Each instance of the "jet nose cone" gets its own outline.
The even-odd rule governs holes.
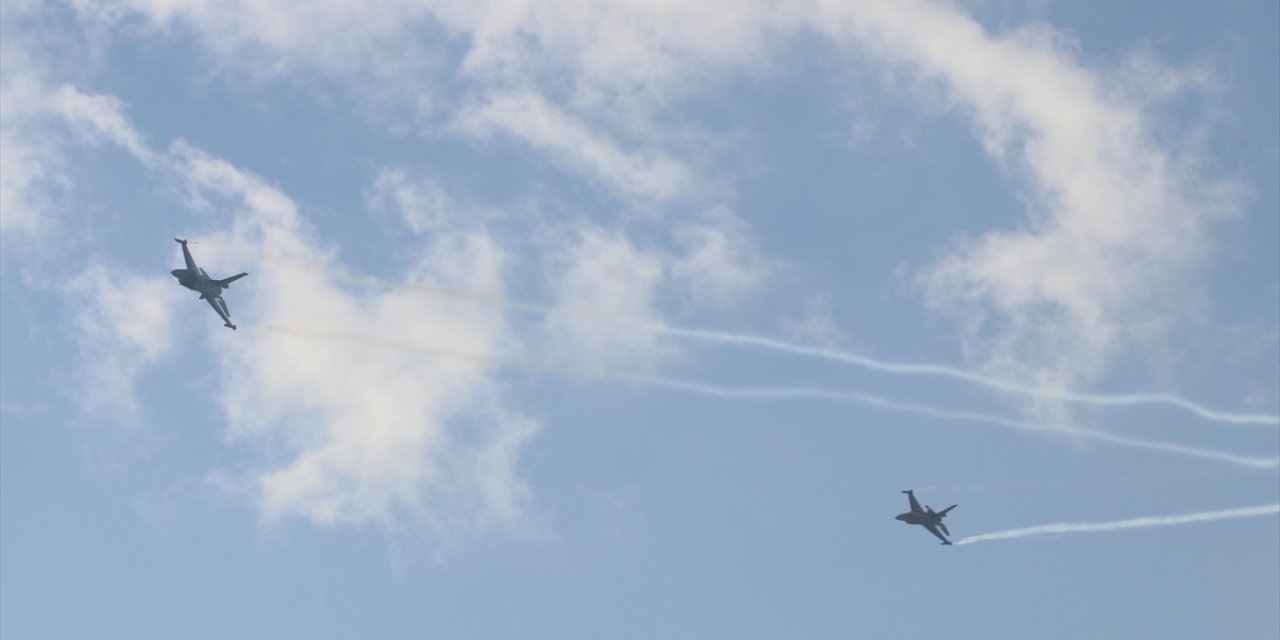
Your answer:
[[[901,514],[896,516],[895,515],[895,520],[902,521],[906,520],[905,519],[905,515]]]
[[[171,271],[171,275],[172,275],[176,278],[180,278],[181,276],[181,270],[177,269]]]

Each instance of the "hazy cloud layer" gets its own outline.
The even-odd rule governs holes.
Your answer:
[[[624,198],[667,198],[696,189],[694,154],[676,141],[685,125],[663,115],[663,106],[730,75],[760,73],[794,38],[824,37],[850,53],[849,65],[888,64],[938,86],[957,111],[971,117],[983,147],[1020,187],[1028,205],[1026,220],[977,237],[958,240],[919,279],[934,307],[958,314],[969,329],[968,351],[987,372],[1055,386],[1086,384],[1101,374],[1118,351],[1159,335],[1166,324],[1196,305],[1188,287],[1209,248],[1204,225],[1234,208],[1232,185],[1207,179],[1193,157],[1150,131],[1146,109],[1155,99],[1211,82],[1205,70],[1175,71],[1142,50],[1105,73],[1084,66],[1071,39],[1043,24],[993,34],[954,5],[916,0],[794,3],[753,2],[535,3],[499,0],[490,2],[385,3],[381,8],[353,10],[325,3],[291,11],[278,3],[133,2],[79,5],[83,13],[107,21],[139,16],[157,28],[190,31],[224,64],[239,67],[271,59],[280,70],[300,68],[347,78],[356,69],[390,69],[421,88],[432,75],[397,64],[385,43],[418,42],[435,29],[458,37],[451,46],[432,50],[432,66],[464,88],[460,101],[422,94],[455,133],[484,138],[500,133],[523,141],[567,169]],[[685,230],[678,237],[708,242],[690,260],[724,251],[704,232]]]
[[[952,5],[919,1],[539,3],[521,1],[353,4],[123,0],[73,3],[85,24],[143,38],[192,38],[225,76],[263,82],[313,73],[364,92],[425,132],[474,140],[514,139],[619,202],[618,209],[573,223],[524,222],[546,253],[533,260],[501,242],[492,215],[430,176],[382,168],[365,194],[368,208],[394,212],[415,235],[406,282],[447,286],[501,299],[516,259],[544,281],[552,304],[572,313],[551,314],[537,337],[566,357],[634,369],[654,368],[678,352],[634,323],[659,325],[674,297],[703,308],[727,306],[766,282],[771,268],[752,241],[752,230],[729,208],[704,205],[717,178],[670,107],[730,77],[766,73],[797,39],[825,38],[848,56],[846,64],[887,66],[921,80],[972,122],[979,142],[1028,202],[1026,217],[1002,229],[953,243],[919,277],[931,305],[962,319],[971,358],[988,373],[1049,386],[1088,384],[1122,349],[1153,337],[1195,302],[1194,276],[1209,252],[1206,224],[1234,209],[1232,185],[1208,179],[1194,157],[1151,130],[1146,109],[1161,96],[1207,82],[1202,70],[1183,74],[1139,53],[1114,73],[1090,70],[1064,35],[1042,25],[993,34]],[[520,525],[531,497],[518,472],[518,454],[537,430],[536,422],[503,403],[501,386],[487,366],[255,333],[250,325],[306,325],[494,354],[531,348],[499,312],[442,305],[403,290],[355,291],[320,273],[254,268],[227,299],[245,331],[216,337],[228,438],[255,454],[253,466],[227,471],[270,519],[297,516],[317,522],[385,526],[419,522],[442,537],[457,526]],[[121,101],[50,80],[6,26],[3,84],[3,230],[33,231],[53,214],[48,201],[69,182],[63,149],[72,144],[114,144],[168,182],[192,208],[223,217],[196,257],[204,264],[238,270],[247,251],[341,272],[334,248],[316,235],[290,196],[260,177],[182,140],[154,149],[131,123]],[[90,268],[72,287],[90,377],[129,359],[112,412],[133,420],[132,380],[167,351],[169,319],[158,312],[127,321],[106,312],[115,285]],[[658,242],[634,232],[628,212],[660,208]],[[796,331],[832,336],[821,308]],[[601,319],[611,316],[631,322],[625,332]],[[130,282],[156,294],[157,280]]]

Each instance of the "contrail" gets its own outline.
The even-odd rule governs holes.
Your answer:
[[[982,413],[941,409],[929,406],[895,401],[867,394],[810,388],[730,388],[670,378],[598,369],[561,367],[549,363],[448,350],[343,332],[271,325],[244,328],[313,339],[325,339],[417,354],[513,368],[538,373],[546,373],[576,377],[613,380],[668,388],[715,397],[770,399],[808,398],[846,402],[943,419],[990,424],[1025,431],[1058,433],[1121,445],[1223,462],[1238,466],[1260,469],[1280,469],[1280,458],[1254,457],[1166,442],[1137,439],[1069,425],[1042,424],[1015,420]]]
[[[955,546],[987,541],[1011,539],[1050,534],[1073,533],[1091,533],[1166,526],[1240,518],[1280,514],[1280,503],[1275,504],[1216,511],[1203,512],[1177,516],[1135,518],[1126,520],[1096,523],[1066,522],[1014,529],[972,536],[955,542]]]
[[[545,315],[583,316],[632,326],[679,338],[755,347],[796,355],[850,364],[888,373],[938,376],[961,380],[1004,392],[1075,403],[1108,406],[1159,404],[1176,406],[1211,421],[1226,423],[1280,425],[1280,415],[1228,412],[1216,410],[1177,395],[1166,393],[1103,394],[1036,387],[984,375],[948,365],[903,363],[881,360],[853,352],[794,343],[756,335],[680,327],[632,320],[586,308],[563,307],[517,302],[436,286],[392,283],[372,276],[359,276],[309,265],[290,259],[233,249],[231,251],[247,258],[292,269],[321,274],[356,284],[380,288],[404,290],[497,308],[504,308]]]

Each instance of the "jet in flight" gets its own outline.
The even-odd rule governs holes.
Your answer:
[[[950,535],[948,529],[942,521],[946,514],[958,505],[953,505],[939,512],[934,512],[932,508],[927,506],[922,509],[915,497],[912,490],[907,490],[902,492],[908,495],[911,511],[896,516],[897,520],[910,524],[923,526],[931,533],[942,541],[943,546],[952,544],[945,536]]]
[[[186,265],[186,269],[176,269],[170,272],[179,282],[182,286],[200,293],[200,299],[206,299],[224,321],[224,326],[235,330],[237,326],[231,323],[228,309],[221,296],[222,291],[228,288],[231,283],[249,274],[241,273],[225,279],[217,280],[210,278],[205,271],[197,266],[187,246],[187,240],[174,238],[181,245]]]

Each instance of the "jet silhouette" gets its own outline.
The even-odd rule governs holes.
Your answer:
[[[942,521],[946,514],[959,505],[953,505],[939,512],[934,512],[931,507],[926,506],[922,509],[915,497],[912,490],[902,491],[909,496],[911,511],[898,515],[895,519],[910,524],[923,526],[931,533],[942,541],[943,546],[952,544],[944,535],[950,535],[948,529]]]
[[[231,323],[228,309],[221,295],[222,291],[228,288],[231,283],[249,274],[243,272],[234,276],[220,280],[211,279],[204,270],[196,265],[187,246],[187,240],[174,238],[182,247],[186,268],[172,270],[171,274],[176,277],[182,286],[200,293],[200,299],[206,300],[224,321],[224,326],[235,330],[237,326]]]

